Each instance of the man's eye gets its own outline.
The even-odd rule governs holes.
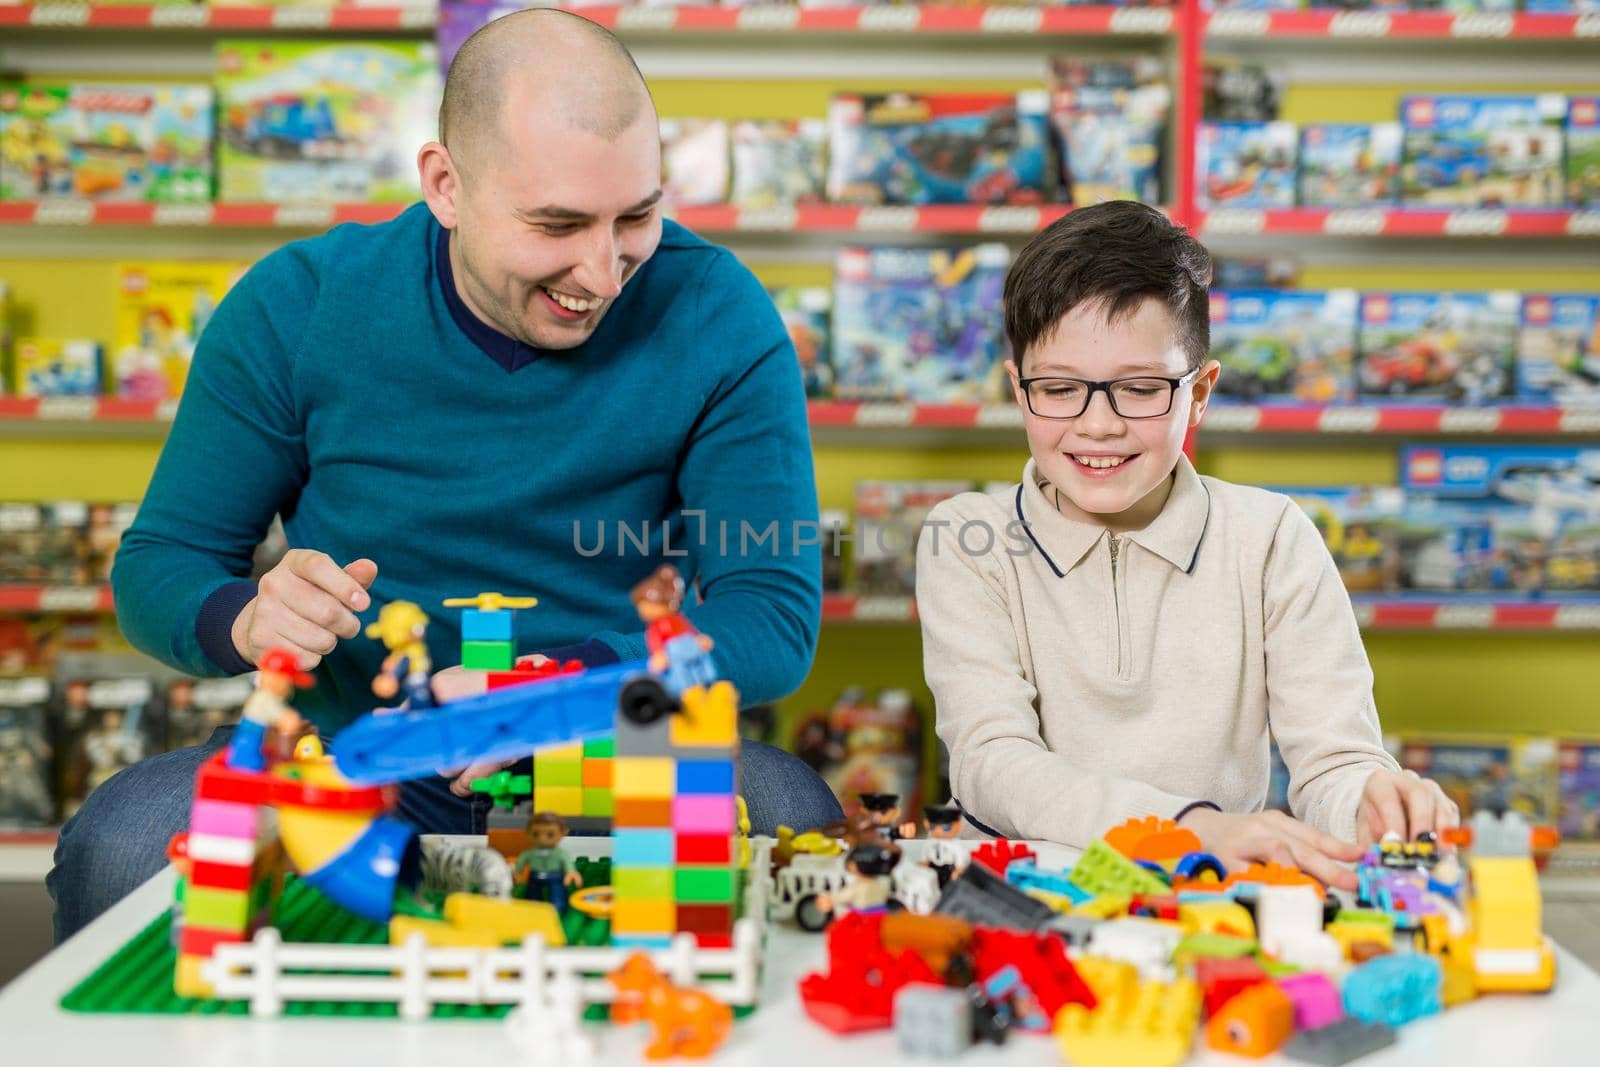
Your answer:
[[[566,224],[546,223],[540,224],[540,228],[548,235],[553,236],[563,236],[568,235],[576,231],[576,225]]]
[[[622,217],[621,221],[629,225],[641,225],[648,222],[652,216],[652,212],[648,211]]]

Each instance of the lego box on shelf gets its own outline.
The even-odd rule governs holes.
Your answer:
[[[1281,99],[1286,78],[1283,70],[1223,57],[1206,56],[1202,72],[1202,117],[1206,120],[1222,122],[1265,122],[1280,119]]]
[[[795,729],[793,750],[828,782],[849,817],[856,813],[862,793],[889,793],[900,797],[902,812],[914,818],[921,804],[921,761],[923,721],[906,689],[885,689],[871,700],[861,686],[852,686],[844,690],[830,709],[809,714]]]
[[[728,124],[720,119],[669,118],[660,120],[664,196],[663,203],[668,211],[684,206],[716,204],[726,201],[729,192],[730,153]]]
[[[1528,293],[1523,296],[1522,325],[1516,363],[1518,400],[1563,406],[1600,407],[1600,295]]]
[[[1196,143],[1197,200],[1205,208],[1287,208],[1295,205],[1298,139],[1298,130],[1292,122],[1205,122],[1198,127]]]
[[[286,203],[407,202],[421,195],[414,160],[418,147],[435,136],[441,84],[434,44],[418,42],[321,42],[261,39],[221,41],[217,46],[219,200]]]
[[[1567,114],[1566,98],[1558,94],[1481,96],[1459,95],[1408,95],[1402,100],[1403,147],[1403,199],[1407,204],[1478,207],[1559,207],[1565,203],[1563,172],[1562,126]]]
[[[102,347],[94,340],[20,337],[15,344],[11,390],[14,395],[33,397],[78,396],[97,396],[103,393]]]
[[[204,743],[216,728],[237,723],[242,707],[254,688],[248,676],[203,679],[181,678],[169,682],[164,693],[162,717],[163,723],[163,749],[168,751],[197,746]]]
[[[830,360],[832,291],[824,287],[788,286],[769,289],[769,294],[782,319],[795,350],[802,373],[807,397],[817,399],[832,397],[834,390],[834,374]]]
[[[1045,201],[1050,188],[1051,171],[1048,130],[1049,95],[1040,89],[1015,93],[897,93],[877,95],[841,94],[831,99],[828,116],[829,158],[826,187],[828,200],[862,204],[1036,204]]]
[[[731,133],[732,155],[732,185],[729,201],[745,208],[767,208],[784,205],[819,201],[822,196],[825,174],[824,160],[827,134],[826,122],[819,119],[745,120],[733,124]]]
[[[1051,65],[1051,117],[1060,153],[1060,174],[1066,200],[1080,207],[1116,199],[1133,199],[1155,204],[1162,201],[1161,156],[1172,99],[1163,62],[1154,56],[1090,60],[1073,57],[1055,57]]]
[[[1570,99],[1565,132],[1565,148],[1567,191],[1567,202],[1573,207],[1589,207],[1600,206],[1600,96],[1575,96]],[[1600,12],[1600,3],[1593,9]]]
[[[1308,291],[1261,290],[1211,292],[1211,355],[1223,365],[1216,389],[1219,396],[1252,402],[1333,403],[1351,401],[1355,396],[1354,368],[1358,297],[1354,290]]]
[[[912,596],[915,592],[916,547],[928,514],[939,502],[974,488],[971,482],[949,480],[945,481],[866,481],[858,483],[855,494],[855,539],[853,543],[853,569],[855,590],[859,595]]]
[[[1600,738],[1587,739],[1562,739],[1558,752],[1558,826],[1564,841],[1600,841]]]
[[[1341,123],[1316,123],[1302,126],[1299,162],[1299,204],[1306,207],[1371,207],[1393,203],[1399,199],[1402,134],[1398,123],[1357,124]]]
[[[51,689],[48,679],[41,677],[0,678],[0,830],[23,830],[47,827],[55,821],[56,805],[51,783],[52,753],[47,720]]]
[[[159,724],[154,701],[155,686],[149,677],[74,678],[64,683],[58,723],[59,794],[63,818],[70,818],[91,792],[121,770],[158,751]]]
[[[1001,398],[1004,339],[1001,298],[1010,251],[1003,244],[984,244],[962,248],[846,248],[837,253],[832,327],[834,375],[839,399],[947,403],[977,403]]]
[[[1435,781],[1458,806],[1464,821],[1478,811],[1515,811],[1533,824],[1554,823],[1557,781],[1557,744],[1549,738],[1438,734],[1402,735],[1399,759],[1403,767]]]
[[[1355,594],[1391,593],[1400,589],[1400,525],[1404,510],[1404,492],[1396,487],[1298,487],[1279,490],[1292,498],[1313,521],[1336,564],[1348,591]]]
[[[219,302],[246,268],[230,263],[157,261],[119,264],[114,334],[108,374],[117,396],[131,399],[160,400],[181,396],[196,343]]]
[[[1513,366],[1521,315],[1521,295],[1510,290],[1478,293],[1402,292],[1371,292],[1362,294],[1357,378],[1358,392],[1364,395],[1415,398],[1440,398],[1471,405],[1508,397],[1513,387]]]

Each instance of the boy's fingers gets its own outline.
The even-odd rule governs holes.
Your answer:
[[[1358,888],[1358,880],[1355,874],[1341,866],[1331,858],[1303,841],[1294,847],[1296,866],[1325,885],[1352,891]]]
[[[1413,776],[1401,784],[1401,790],[1407,811],[1407,818],[1411,833],[1407,839],[1422,831],[1434,829],[1435,825],[1437,807],[1431,783]]]
[[[1360,859],[1364,851],[1362,847],[1354,843],[1342,841],[1310,825],[1296,821],[1291,832],[1318,852],[1340,862],[1354,862]]]
[[[1386,777],[1374,787],[1369,785],[1368,799],[1377,814],[1377,828],[1379,837],[1388,832],[1398,833],[1404,839],[1409,839],[1405,810],[1396,784],[1392,778]]]

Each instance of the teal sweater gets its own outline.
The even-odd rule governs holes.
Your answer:
[[[796,688],[810,667],[820,615],[820,562],[815,533],[817,502],[800,371],[783,326],[758,282],[733,256],[668,221],[658,252],[634,275],[588,342],[567,352],[532,349],[489,328],[464,308],[450,278],[445,234],[422,204],[387,224],[345,227],[282,247],[255,266],[220,305],[200,342],[178,413],[137,519],[122,541],[112,578],[120,625],[133,644],[180,670],[203,676],[248,671],[227,635],[255,589],[248,579],[251,555],[275,514],[282,514],[290,546],[325,551],[341,565],[366,555],[380,567],[365,623],[389,600],[415,600],[434,618],[427,640],[437,667],[459,663],[459,614],[439,602],[488,590],[539,597],[538,607],[517,613],[518,652],[552,651],[597,663],[644,656],[643,632],[629,599],[629,588],[662,561],[675,563],[700,591],[687,616],[716,642],[715,659],[748,703],[774,699]],[[340,643],[296,706],[327,733],[375,705],[369,686],[385,651],[365,636]]]

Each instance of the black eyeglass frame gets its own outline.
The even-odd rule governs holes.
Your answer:
[[[1171,413],[1177,389],[1194,382],[1204,368],[1197,366],[1178,378],[1155,375],[1134,375],[1111,380],[1096,381],[1062,376],[1041,376],[1017,379],[1029,412],[1036,417],[1056,421],[1064,421],[1082,416],[1087,410],[1096,392],[1104,392],[1112,410],[1119,418],[1135,420],[1162,418]],[[1125,415],[1117,407],[1112,388],[1122,382],[1137,381],[1163,381],[1169,386],[1168,405],[1161,413],[1149,415]],[[1044,415],[1034,409],[1030,387],[1032,383],[1047,381],[1072,382],[1088,387],[1082,408],[1075,415]]]

